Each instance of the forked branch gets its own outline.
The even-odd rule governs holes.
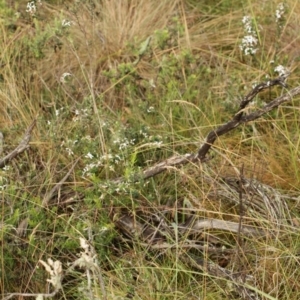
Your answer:
[[[208,134],[203,145],[201,146],[196,154],[176,155],[154,165],[149,168],[145,169],[142,173],[132,178],[140,178],[144,180],[157,175],[169,169],[187,164],[188,163],[203,162],[207,160],[207,155],[217,138],[233,130],[242,124],[255,120],[286,102],[290,101],[296,96],[300,94],[300,85],[283,95],[275,99],[264,106],[249,114],[244,113],[247,106],[254,98],[257,94],[273,86],[279,85],[285,87],[286,76],[282,76],[275,79],[259,84],[248,94],[242,99],[238,112],[228,122],[213,130]],[[124,177],[114,180],[115,184],[124,181]]]
[[[244,115],[245,109],[247,106],[254,98],[257,94],[273,86],[278,85],[286,87],[285,81],[287,76],[281,76],[281,77],[262,83],[254,87],[254,89],[250,91],[250,93],[245,96],[242,100],[238,111],[231,120],[217,128],[217,129],[210,132],[206,138],[205,142],[202,146],[198,151],[197,157],[200,161],[204,161],[207,154],[217,138],[227,133],[242,124],[258,118],[269,111],[266,106],[261,108],[261,109],[250,114],[246,116]],[[277,103],[279,97],[271,102]],[[271,109],[280,105],[279,103]],[[291,97],[286,99],[287,102]]]

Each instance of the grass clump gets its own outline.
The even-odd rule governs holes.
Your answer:
[[[287,85],[294,87],[299,85],[297,66],[299,45],[297,21],[300,5],[288,0],[283,3],[270,3],[230,1],[151,1],[103,1],[33,1],[30,6],[8,3],[1,5],[0,78],[0,124],[4,139],[2,157],[14,149],[32,120],[38,120],[28,149],[0,171],[1,217],[1,291],[3,298],[12,296],[51,297],[55,299],[200,299],[252,299],[251,292],[261,299],[298,299],[299,199],[299,122],[296,98],[254,122],[242,126],[216,141],[209,160],[205,163],[171,167],[155,177],[143,178],[144,170],[175,155],[196,152],[208,133],[230,119],[235,114],[241,98],[252,89],[252,85],[279,76],[279,64],[291,72]],[[238,206],[242,196],[224,180],[236,174],[237,170],[243,170],[244,177],[256,180],[275,195],[287,195],[288,217],[280,226],[271,218],[269,210],[256,212],[253,193],[245,192],[249,207],[243,210]],[[287,90],[276,87],[257,95],[249,109],[250,113]],[[268,233],[262,237],[241,236],[241,232],[225,231],[224,224],[239,223]],[[217,227],[194,230],[191,223],[211,219]],[[244,274],[244,281],[239,283],[235,273]]]

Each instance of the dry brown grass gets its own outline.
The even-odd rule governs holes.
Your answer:
[[[288,66],[293,72],[288,83],[293,87],[299,84],[298,60],[299,56],[299,23],[300,5],[297,1],[287,0],[289,10],[280,32],[274,23],[274,12],[277,4],[266,1],[248,1],[241,7],[232,7],[222,14],[203,6],[203,11],[189,1],[125,0],[101,0],[90,5],[83,1],[59,6],[43,3],[40,19],[34,21],[23,12],[14,31],[8,31],[6,24],[1,23],[0,60],[1,69],[0,96],[0,124],[4,133],[6,150],[14,145],[32,119],[38,116],[38,125],[34,133],[30,151],[15,164],[10,180],[27,184],[23,190],[18,186],[16,194],[3,194],[3,199],[15,199],[10,204],[21,211],[19,219],[38,207],[42,198],[66,173],[74,157],[66,154],[63,144],[70,137],[89,135],[98,142],[76,154],[83,158],[67,183],[72,187],[95,186],[95,197],[90,195],[78,206],[72,204],[62,212],[51,208],[42,212],[49,218],[56,216],[54,226],[49,230],[36,215],[29,226],[32,249],[27,252],[37,260],[43,256],[57,255],[68,261],[70,251],[75,256],[75,247],[65,253],[62,242],[57,250],[55,243],[62,233],[57,231],[56,226],[71,229],[63,233],[69,241],[86,234],[85,229],[91,222],[96,234],[102,214],[110,213],[108,205],[126,206],[134,215],[137,208],[159,213],[165,203],[171,199],[176,205],[186,197],[199,201],[195,211],[205,217],[237,221],[239,217],[237,209],[208,199],[209,187],[200,180],[205,170],[197,167],[170,170],[156,179],[136,198],[132,195],[107,194],[100,200],[98,185],[102,180],[130,172],[134,154],[143,148],[134,148],[125,165],[113,172],[99,173],[92,179],[82,179],[80,173],[86,163],[84,156],[88,151],[101,156],[113,148],[112,137],[117,136],[118,128],[131,129],[135,126],[150,125],[153,134],[158,133],[167,137],[162,154],[149,155],[148,165],[173,152],[195,151],[208,132],[225,121],[236,112],[233,103],[238,103],[237,97],[247,94],[254,82],[264,81],[266,73],[274,77],[274,66],[270,61]],[[254,124],[249,124],[216,142],[214,156],[208,163],[216,176],[232,176],[243,166],[246,177],[254,177],[267,184],[299,193],[299,112],[296,101]],[[124,248],[105,259],[107,291],[113,297],[124,296],[130,287],[141,299],[174,299],[175,294],[180,299],[186,299],[186,292],[191,297],[223,298],[225,282],[191,269],[178,258],[180,251],[167,251],[163,256],[144,248],[136,240],[128,244],[122,240]],[[244,267],[258,278],[258,287],[276,299],[296,299],[299,287],[298,260],[295,255],[299,246],[295,231],[287,226],[275,240],[273,236],[261,241],[246,241],[245,249],[253,251],[244,255]],[[245,12],[256,18],[261,50],[253,57],[244,57],[238,48],[243,32],[241,20]],[[134,70],[134,80],[127,74],[121,74],[119,67],[125,63],[131,64],[136,60],[140,44],[150,36],[154,37],[148,51]],[[23,287],[42,289],[41,283],[30,282],[36,271],[29,268],[16,254],[15,259],[20,261]],[[27,46],[45,34],[46,43],[43,47],[43,56],[36,58]],[[148,103],[157,109],[156,119],[146,119],[138,105]],[[169,39],[162,48],[155,39],[155,31],[167,30],[171,33]],[[77,108],[89,108],[90,117],[79,123],[74,122]],[[184,97],[192,86],[198,89],[198,95],[191,100]],[[104,135],[101,120],[112,118],[108,133]],[[61,18],[73,21],[73,25],[65,31],[61,29]],[[299,221],[299,204],[292,202],[295,224]],[[68,84],[62,84],[60,78],[65,71],[71,73]],[[174,67],[175,74],[166,72],[165,78],[156,79],[162,68],[168,71]],[[34,241],[47,237],[47,247],[43,249]],[[261,227],[270,225],[264,220],[247,219]],[[185,50],[195,59],[191,62],[181,57]],[[18,221],[12,221],[4,206],[3,214],[15,227]],[[226,244],[234,245],[236,236],[227,236]],[[55,111],[65,108],[65,115],[55,117]],[[148,89],[149,80],[155,80],[156,88]],[[281,89],[272,90],[272,97],[280,96]],[[198,74],[191,85],[189,77],[191,73]],[[111,79],[103,72],[115,72],[116,76]],[[125,89],[135,80],[136,84],[132,90]],[[268,101],[270,94],[265,93],[261,100]],[[134,88],[147,92],[135,93]],[[2,274],[2,282],[9,280]],[[104,247],[100,238],[99,248]],[[224,0],[217,5],[226,4]],[[23,191],[27,198],[22,198]]]

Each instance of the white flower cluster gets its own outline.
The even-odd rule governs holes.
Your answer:
[[[69,140],[64,141],[64,140],[61,142],[60,147],[61,147],[67,152],[68,156],[73,156],[74,154],[73,150],[72,149],[73,146],[78,143],[78,140],[74,140],[74,141],[67,139]]]
[[[122,159],[119,155],[115,155],[109,154],[102,156],[99,159],[95,158],[94,160],[94,157],[90,152],[84,156],[87,158],[94,161],[85,166],[83,170],[82,175],[83,177],[88,176],[88,177],[92,175],[91,170],[94,169],[101,167],[102,167],[106,164],[109,164],[109,169],[112,171],[114,171],[114,165],[117,165]]]
[[[8,186],[8,181],[5,177],[1,176],[0,177],[0,191],[1,191],[5,190]],[[3,169],[4,171],[8,171],[9,170],[9,166],[5,166]]]
[[[280,21],[282,18],[285,12],[285,8],[283,3],[279,3],[277,6],[277,8],[275,12],[276,23],[280,22]]]
[[[81,120],[89,116],[90,114],[90,113],[89,109],[76,109],[75,111],[75,115],[72,120],[74,121],[72,122],[76,122]]]
[[[63,19],[62,22],[62,27],[70,27],[73,23],[73,21],[69,21],[65,19]]]
[[[37,9],[36,6],[36,1],[30,1],[32,2],[28,2],[26,8],[26,12],[31,13],[29,14],[33,15],[35,14]],[[42,4],[41,0],[38,0],[37,3],[41,5],[42,5]]]
[[[64,72],[60,78],[60,82],[62,83],[66,83],[66,79],[65,78],[69,76],[73,76],[71,75],[73,74],[66,72],[65,73]]]
[[[35,3],[36,2],[32,1],[27,3],[27,7],[26,12],[31,13],[29,14],[34,15],[36,11],[36,8]]]
[[[131,145],[135,145],[135,139],[130,139],[130,140],[126,137],[122,138],[118,138],[112,142],[117,145],[118,145],[119,149],[120,150],[124,150],[130,146]]]
[[[149,108],[148,106],[147,113],[151,113],[155,112],[155,108],[152,106],[150,106]]]
[[[256,31],[253,27],[251,18],[249,17],[251,16],[244,16],[242,20],[242,22],[244,25],[245,36],[243,38],[240,45],[239,46],[240,50],[246,55],[253,55],[257,52],[258,48],[257,46],[258,44],[258,40]]]
[[[275,67],[274,71],[280,75],[278,76],[285,76],[289,74],[291,72],[288,70],[289,69],[281,65],[277,65],[279,66]]]

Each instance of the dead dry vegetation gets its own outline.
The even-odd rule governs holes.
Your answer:
[[[0,291],[3,299],[44,298],[69,299],[300,299],[299,184],[299,92],[299,21],[300,5],[295,1],[249,1],[245,3],[235,0],[208,1],[102,0],[98,1],[38,1],[19,4],[8,0],[1,8],[0,77],[0,143],[1,246]],[[251,51],[242,46],[245,35],[252,37]]]

